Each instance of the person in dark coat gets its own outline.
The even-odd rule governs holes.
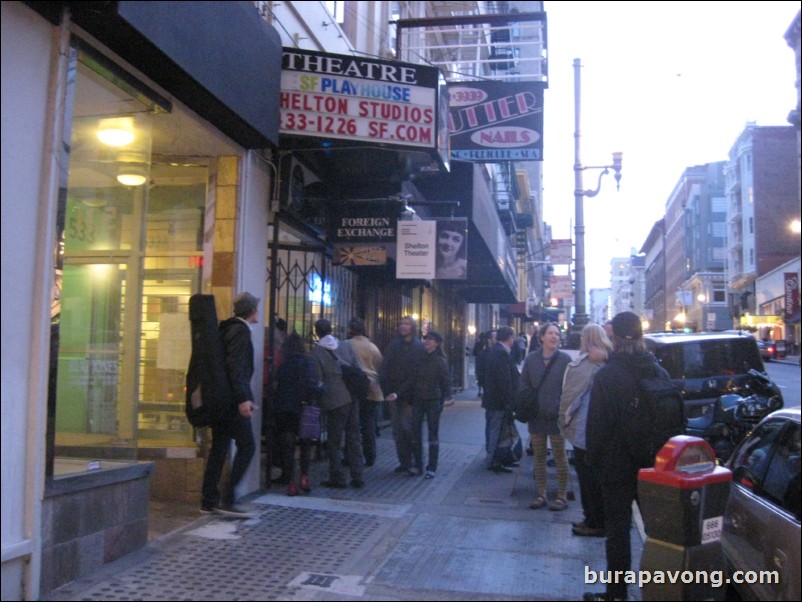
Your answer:
[[[424,476],[428,479],[435,478],[439,456],[439,429],[440,417],[445,403],[453,403],[450,382],[450,375],[445,354],[442,349],[442,337],[439,333],[432,331],[424,336],[423,343],[425,352],[416,367],[411,398],[413,399],[413,419],[412,433],[413,455],[416,468],[422,471],[423,461],[422,429],[424,420],[426,420],[428,437],[428,458]]]
[[[646,351],[640,318],[632,312],[621,312],[612,319],[613,351],[608,361],[595,375],[592,387],[586,429],[587,461],[601,479],[606,537],[607,571],[629,571],[631,567],[630,531],[632,518],[632,502],[637,500],[638,466],[630,459],[621,436],[623,416],[637,394],[638,381],[641,375],[663,371],[652,354]],[[616,583],[608,583],[604,593],[586,593],[584,600],[623,600],[627,598],[627,584],[621,579]]]
[[[243,292],[234,299],[234,316],[222,322],[219,328],[224,350],[226,372],[231,392],[230,408],[228,414],[212,425],[212,442],[204,474],[201,513],[222,513],[246,518],[252,515],[236,501],[236,488],[246,472],[255,452],[255,442],[251,422],[252,413],[257,409],[251,387],[251,381],[254,371],[254,350],[251,337],[250,325],[258,322],[258,299],[249,293]],[[228,486],[221,499],[218,485],[232,438],[237,446],[230,473]]]
[[[407,316],[400,319],[397,338],[387,347],[379,375],[380,385],[390,409],[393,434],[399,464],[393,471],[398,473],[419,474],[417,468],[413,466],[411,436],[412,414],[411,397],[416,376],[414,369],[425,352],[422,343],[417,337],[417,327],[414,319]]]
[[[496,344],[485,352],[484,375],[484,381],[485,393],[482,399],[482,406],[486,411],[486,433],[487,468],[497,473],[511,473],[512,469],[503,465],[503,461],[498,451],[499,440],[506,414],[510,411],[515,395],[519,378],[519,373],[511,355],[512,349],[515,342],[515,334],[512,328],[503,326],[496,331]]]
[[[288,495],[294,496],[299,494],[299,489],[305,492],[312,491],[309,477],[310,455],[313,443],[305,439],[300,439],[300,478],[297,486],[294,480],[296,440],[298,436],[303,405],[307,403],[316,403],[321,390],[317,383],[314,359],[306,353],[304,342],[299,333],[293,332],[286,339],[282,345],[282,362],[274,373],[275,389],[273,408],[280,449],[280,458],[282,474],[287,479]]]
[[[474,345],[472,353],[475,359],[475,374],[478,390],[479,397],[482,397],[482,381],[483,375],[482,370],[483,352],[489,347],[489,333],[485,332],[481,332],[477,340]]]

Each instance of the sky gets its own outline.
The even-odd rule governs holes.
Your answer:
[[[611,173],[603,179],[599,196],[584,199],[586,290],[610,287],[610,259],[630,256],[632,248],[639,252],[654,223],[664,215],[666,201],[687,167],[728,159],[728,151],[749,121],[761,126],[788,125],[787,116],[796,105],[794,52],[783,37],[800,7],[799,1],[727,2],[599,2],[545,1],[548,24],[549,85],[544,98],[544,217],[555,239],[574,238],[574,58],[581,59],[580,163],[587,166],[611,164],[613,151],[623,151],[622,185],[618,193]],[[599,170],[585,170],[583,189],[596,189]]]

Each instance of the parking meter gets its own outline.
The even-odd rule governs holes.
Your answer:
[[[649,580],[643,579],[642,600],[722,600],[726,587],[716,587],[715,575],[721,576],[725,566],[720,539],[732,476],[731,470],[716,465],[714,450],[701,438],[682,435],[671,438],[657,455],[654,468],[640,469],[638,477],[638,500],[647,535],[639,570],[651,572]]]

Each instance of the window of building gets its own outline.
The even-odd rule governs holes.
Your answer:
[[[724,303],[726,300],[726,291],[722,289],[714,289],[713,294],[713,302],[718,303]]]
[[[205,220],[211,160],[203,157],[194,124],[185,114],[179,115],[168,101],[97,52],[76,40],[71,50],[66,121],[63,163],[66,167],[60,197],[56,283],[52,307],[48,459],[47,474],[56,477],[111,467],[117,462],[135,462],[140,447],[194,446],[192,431],[184,415],[184,380],[191,347],[187,299],[201,290]],[[193,149],[191,154],[165,153],[169,146]],[[182,136],[193,138],[195,144],[187,145]]]

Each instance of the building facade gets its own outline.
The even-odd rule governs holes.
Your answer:
[[[541,14],[503,18],[509,3],[386,2],[368,3],[251,2],[159,3],[3,2],[3,52],[3,274],[10,282],[3,289],[3,504],[3,599],[33,599],[145,544],[149,497],[197,503],[209,433],[192,430],[183,415],[184,377],[189,355],[188,299],[195,293],[214,294],[218,318],[230,316],[233,296],[246,289],[262,299],[260,321],[253,334],[258,369],[252,383],[259,405],[275,347],[273,325],[279,317],[311,342],[312,323],[320,317],[330,318],[340,339],[351,316],[365,317],[369,336],[384,349],[403,315],[416,315],[423,331],[437,329],[444,337],[455,388],[471,382],[464,351],[472,333],[517,320],[506,308],[531,296],[526,264],[543,236],[538,168],[516,170],[511,162],[451,161],[447,151],[447,93],[437,81],[422,95],[435,100],[429,129],[417,123],[393,123],[394,140],[378,124],[372,140],[351,139],[358,122],[343,117],[343,131],[329,128],[339,116],[321,114],[314,137],[294,132],[287,115],[305,110],[303,95],[288,86],[287,68],[330,69],[348,60],[351,69],[380,79],[365,84],[368,95],[394,86],[386,80],[415,73],[438,76],[436,49],[398,63],[408,44],[390,20],[477,17],[492,9],[509,35],[472,43],[474,79],[493,76],[502,81],[545,71],[545,17]],[[380,237],[403,221],[462,219],[467,231],[467,276],[461,279],[397,278],[393,262],[373,259],[396,251],[386,240],[352,241],[348,225],[392,221],[370,233]],[[260,489],[264,471],[255,461],[244,479],[241,495]],[[440,23],[447,39],[459,38],[462,22]],[[352,248],[368,246],[368,264],[358,262]],[[520,43],[525,55],[506,52]],[[542,3],[523,3],[531,10],[542,10]],[[253,422],[257,442],[261,416]]]
[[[756,283],[758,278],[799,256],[799,235],[788,226],[799,217],[799,178],[797,158],[797,132],[793,126],[762,126],[748,125],[729,150],[729,161],[725,170],[728,205],[728,284],[732,291],[733,313],[737,314],[738,324],[754,328],[762,327],[747,316],[758,314]]]

